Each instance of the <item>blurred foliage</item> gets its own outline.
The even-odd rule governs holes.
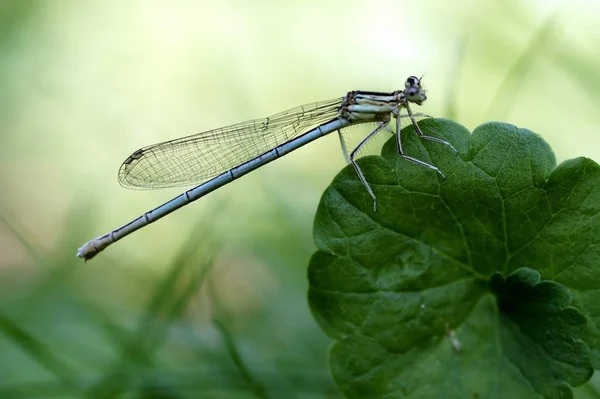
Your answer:
[[[325,363],[329,339],[318,329],[308,310],[306,268],[313,247],[311,227],[319,197],[344,161],[336,137],[325,138],[258,171],[117,244],[86,265],[73,256],[78,245],[125,222],[179,192],[130,192],[119,188],[115,177],[118,166],[133,150],[155,142],[266,115],[304,103],[338,97],[353,89],[389,91],[398,88],[407,76],[424,74],[429,98],[422,111],[437,116],[449,115],[471,128],[491,117],[544,133],[559,161],[581,155],[600,160],[597,131],[600,54],[595,50],[600,36],[597,2],[464,1],[457,3],[384,1],[376,7],[349,1],[274,2],[270,0],[207,2],[109,1],[103,2],[7,0],[0,3],[0,371],[0,398],[60,397],[213,398],[340,397]],[[600,397],[595,379],[575,391],[578,397]]]

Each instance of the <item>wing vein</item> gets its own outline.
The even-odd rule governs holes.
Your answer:
[[[142,189],[149,189],[199,184],[207,181],[228,170],[252,159],[294,138],[319,125],[337,117],[343,97],[332,100],[300,106],[265,118],[252,120],[148,146],[135,151],[121,166],[118,175],[119,181],[125,188]]]

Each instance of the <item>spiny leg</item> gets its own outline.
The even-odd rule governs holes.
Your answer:
[[[399,133],[400,130],[400,118],[410,118],[410,116],[408,115],[400,115],[398,111],[396,110],[397,111],[392,111],[396,118],[396,128]],[[401,137],[395,133],[389,126],[390,125],[386,125],[385,129],[390,133],[396,137],[398,152],[401,153],[401,143],[399,142],[400,138]],[[416,113],[415,116],[424,117],[430,118],[431,116],[424,114],[420,113]]]
[[[350,161],[354,167],[360,180],[370,195],[373,199],[374,203],[374,212],[378,211],[377,210],[376,197],[363,174],[362,171],[356,162],[355,157],[358,152],[365,144],[379,132],[383,129],[387,127],[389,120],[385,121],[379,122],[377,128],[362,140],[352,152],[351,152],[349,157]]]
[[[395,111],[394,114],[396,118],[396,138],[397,150],[400,156],[405,159],[419,165],[426,167],[435,171],[440,174],[443,180],[447,180],[445,176],[441,170],[435,166],[415,158],[405,155],[402,148],[401,137],[401,128],[399,111]],[[431,136],[425,136],[420,130],[408,105],[406,107],[413,125],[420,137],[426,138],[425,137],[429,138]],[[447,144],[454,149],[450,143],[444,142]],[[439,139],[431,137],[432,139],[439,140]]]
[[[351,161],[347,148],[345,141],[342,134],[341,130],[338,130],[338,135],[342,149],[347,164],[351,163]]]
[[[416,131],[422,139],[424,139],[444,144],[448,146],[456,153],[458,153],[458,152],[453,145],[449,142],[445,140],[436,137],[425,135],[424,135],[422,131],[418,125],[414,115],[411,110],[409,105],[407,103],[405,108],[406,108],[408,115],[410,118],[413,126]]]
[[[435,171],[440,174],[443,180],[446,180],[446,176],[444,174],[440,169],[433,165],[412,157],[402,154],[400,154],[401,157],[416,164],[426,167]]]
[[[396,139],[397,151],[400,155],[403,155],[403,153],[401,141],[401,118],[400,113],[398,109],[395,109],[394,112],[393,112],[396,118],[396,130],[395,135]]]
[[[376,201],[376,198],[368,183],[364,177],[361,170],[357,164],[351,157],[348,152],[346,144],[341,130],[338,130],[338,135],[344,156],[347,163],[349,164],[351,163],[355,169],[359,178],[372,198]],[[374,207],[376,211],[376,204]]]

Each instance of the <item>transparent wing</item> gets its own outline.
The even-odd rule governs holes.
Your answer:
[[[129,188],[159,188],[198,184],[209,180],[230,169],[256,157],[280,145],[323,123],[336,118],[343,98],[300,106],[274,115],[267,118],[253,120],[145,147],[134,152],[121,166],[118,175],[120,185]]]

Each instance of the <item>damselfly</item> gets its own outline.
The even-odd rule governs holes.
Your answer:
[[[408,117],[420,138],[442,143],[456,151],[452,145],[445,140],[423,134],[410,107],[410,103],[421,105],[427,98],[419,78],[412,76],[405,80],[405,89],[388,93],[353,91],[341,98],[297,107],[266,118],[249,121],[145,147],[136,151],[123,162],[118,174],[120,184],[128,188],[160,188],[195,184],[199,185],[128,223],[104,235],[91,240],[78,249],[77,255],[87,260],[92,258],[106,247],[131,233],[200,198],[218,188],[318,138],[337,130],[346,161],[352,164],[360,180],[373,200],[376,212],[376,197],[355,159],[361,148],[380,131],[385,130],[395,134],[398,154],[404,159],[436,171],[445,179],[444,175],[436,166],[404,154],[401,142],[401,118]],[[375,123],[376,127],[349,153],[341,130],[347,127],[366,123]],[[395,118],[395,131],[388,126]],[[401,115],[402,110],[406,110],[406,115]]]

